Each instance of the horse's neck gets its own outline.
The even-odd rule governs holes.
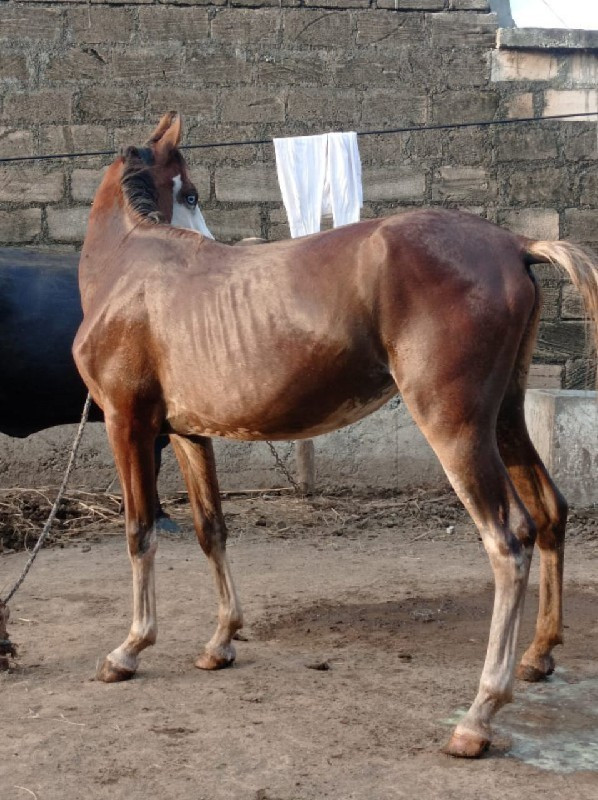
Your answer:
[[[111,198],[105,193],[98,192],[91,211],[79,266],[79,284],[84,313],[88,304],[105,274],[106,270],[115,263],[116,254],[135,227],[135,222],[127,213],[121,193],[114,193]]]

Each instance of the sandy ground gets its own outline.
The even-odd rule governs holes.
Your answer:
[[[421,515],[413,505],[385,499],[324,498],[314,503],[274,497],[230,500],[224,504],[231,532],[229,551],[246,619],[235,668],[215,673],[198,672],[192,661],[215,628],[216,597],[205,559],[192,537],[162,538],[157,558],[158,644],[144,653],[137,678],[124,684],[105,685],[93,679],[97,662],[124,638],[130,619],[130,575],[123,536],[101,528],[77,543],[44,551],[11,606],[10,632],[20,651],[16,669],[1,675],[0,799],[5,800],[110,800],[146,798],[193,800],[384,800],[392,798],[589,799],[598,798],[598,541],[591,531],[572,534],[567,554],[566,647],[556,649],[559,668],[554,678],[543,685],[517,684],[517,701],[498,715],[496,742],[480,762],[454,761],[440,752],[453,722],[474,697],[484,655],[492,597],[491,573],[478,537],[455,505],[436,501]],[[7,585],[25,561],[23,552],[0,555],[1,585]],[[520,650],[531,638],[538,573],[534,570]]]

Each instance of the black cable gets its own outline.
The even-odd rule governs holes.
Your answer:
[[[532,117],[477,121],[460,123],[448,123],[431,125],[411,126],[388,129],[361,131],[357,132],[357,136],[384,135],[403,133],[411,133],[423,131],[457,129],[476,127],[487,127],[495,125],[507,125],[523,123],[534,123],[576,117],[598,117],[598,112],[581,112],[558,115],[550,115],[543,117]],[[116,149],[106,151],[91,151],[85,152],[28,156],[20,156],[0,158],[0,163],[11,163],[41,160],[54,160],[87,157],[116,155]],[[185,150],[272,144],[272,138],[265,139],[183,145],[178,149]]]

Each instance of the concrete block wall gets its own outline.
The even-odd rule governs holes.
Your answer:
[[[162,112],[175,107],[185,115],[187,143],[239,141],[339,129],[376,130],[382,128],[597,110],[598,37],[592,31],[579,35],[500,30],[486,0],[193,0],[82,0],[0,0],[0,156],[103,150],[143,141]],[[519,126],[454,129],[361,137],[366,217],[385,215],[403,209],[434,204],[463,207],[535,238],[567,237],[598,248],[596,123],[579,120]],[[75,250],[83,239],[89,204],[108,158],[92,157],[66,162],[55,161],[0,166],[0,244]],[[252,234],[275,240],[289,235],[276,178],[271,144],[188,151],[207,222],[217,238],[230,242]],[[537,363],[558,370],[563,386],[578,386],[589,375],[580,310],[560,274],[541,268],[545,299]]]

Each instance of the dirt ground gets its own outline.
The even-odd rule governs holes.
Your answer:
[[[109,686],[93,680],[97,662],[124,638],[130,621],[130,572],[119,520],[108,518],[44,551],[12,604],[9,631],[20,652],[14,670],[1,674],[0,800],[118,800],[154,797],[167,800],[385,800],[393,798],[537,800],[598,797],[598,515],[574,514],[568,543],[566,585],[566,646],[556,651],[559,667],[554,677],[543,685],[516,685],[517,701],[498,715],[496,740],[487,756],[476,762],[456,761],[439,752],[455,721],[474,697],[484,656],[492,599],[491,573],[478,536],[450,495],[397,497],[326,496],[307,502],[289,496],[229,497],[224,506],[230,530],[229,551],[246,621],[234,668],[211,674],[193,668],[193,659],[215,629],[216,597],[207,564],[191,535],[161,538],[157,561],[159,642],[145,652],[135,680]],[[18,575],[26,556],[6,543],[0,561],[2,590]],[[537,568],[535,564],[521,639],[521,651],[531,638],[537,595]],[[187,527],[188,508],[180,501],[168,508]]]

